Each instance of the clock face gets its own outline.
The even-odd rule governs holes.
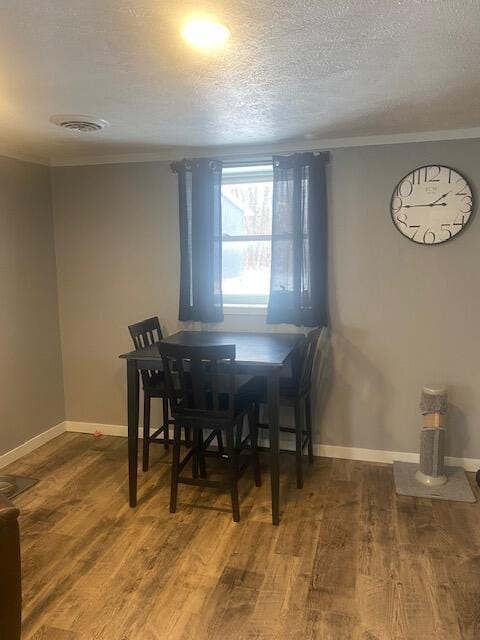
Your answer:
[[[428,165],[414,170],[406,176],[399,182],[392,195],[391,202],[391,211],[392,219],[397,229],[405,236],[416,243],[429,245],[447,242],[463,230],[471,217],[474,203],[472,190],[464,176],[454,169],[440,165]]]

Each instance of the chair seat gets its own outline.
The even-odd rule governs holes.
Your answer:
[[[167,398],[168,393],[166,385],[165,374],[162,372],[154,372],[152,376],[147,380],[143,380],[143,385],[144,391],[147,391],[151,397],[158,397]],[[175,379],[175,373],[174,376]]]
[[[249,410],[253,403],[260,400],[258,393],[258,379],[252,378],[246,382],[238,385],[235,392],[234,419],[238,418]],[[229,397],[228,393],[219,392],[219,411],[227,411]],[[206,394],[207,405],[206,410],[214,411],[212,394]],[[186,408],[187,417],[195,417],[196,412]],[[204,415],[202,411],[198,411],[198,418]]]
[[[291,378],[281,377],[279,382],[280,390],[280,404],[286,404],[293,405],[298,396],[297,388],[294,382]],[[267,380],[263,377],[251,379],[256,381],[256,392],[258,399],[258,401],[264,404],[267,403],[268,396],[267,385]]]
[[[143,385],[144,391],[148,393],[151,397],[167,397],[167,391],[165,381],[165,376],[163,372],[152,372],[152,375],[147,380],[143,380]]]

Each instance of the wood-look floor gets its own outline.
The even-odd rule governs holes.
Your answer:
[[[308,640],[478,640],[480,636],[480,505],[395,497],[390,466],[318,458],[308,471],[303,491],[296,490],[292,456],[286,455],[282,465],[282,522],[278,528],[270,525],[269,486],[267,473],[262,488],[255,488],[248,473],[242,481],[241,524],[232,523],[228,495],[181,485],[177,515],[168,514],[169,459],[161,447],[152,446],[153,465],[149,473],[140,476],[139,506],[133,511],[127,506],[126,439],[66,433],[4,470],[41,478],[37,486],[15,500],[21,510],[24,605],[24,640]]]

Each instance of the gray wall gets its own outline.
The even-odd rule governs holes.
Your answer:
[[[63,421],[65,416],[61,358],[53,226],[48,168],[0,157],[0,348],[1,356],[0,381],[0,454],[12,449],[31,438]]]
[[[128,324],[152,315],[160,316],[164,333],[174,332],[177,327],[177,306],[179,279],[179,267],[176,181],[166,163],[148,163],[143,164],[111,165],[53,169],[53,181],[59,292],[66,407],[68,420],[117,424],[126,424],[125,381],[124,363],[116,356],[132,348],[127,329]]]
[[[335,360],[332,389],[322,427],[322,442],[396,451],[418,451],[419,412],[418,405],[420,390],[426,384],[448,384],[452,406],[449,419],[450,455],[480,458],[480,300],[480,220],[478,214],[462,235],[443,245],[431,247],[414,244],[397,232],[389,217],[389,200],[396,182],[411,169],[429,163],[446,164],[464,171],[476,189],[480,188],[480,140],[471,140],[343,150],[334,153],[331,166],[330,247],[330,294]]]
[[[475,219],[463,235],[440,247],[423,247],[409,242],[394,229],[389,214],[389,197],[398,180],[410,170],[425,163],[443,163],[458,168],[470,177],[474,186],[480,185],[480,141],[473,140],[336,150],[332,154],[330,169],[330,297],[333,335],[333,367],[326,403],[316,402],[317,443],[401,451],[417,451],[419,426],[418,399],[423,384],[447,383],[452,400],[450,456],[480,457],[480,384],[478,327],[480,322],[479,275],[480,220]],[[125,375],[116,355],[130,348],[126,325],[149,315],[158,314],[167,333],[177,330],[178,272],[178,235],[176,180],[165,162],[53,169],[53,183],[61,325],[67,419],[125,425]],[[261,318],[228,317],[223,327],[268,330]]]

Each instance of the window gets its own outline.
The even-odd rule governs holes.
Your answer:
[[[222,287],[224,303],[234,305],[252,305],[267,306],[270,287],[272,214],[273,169],[271,164],[224,166],[222,174]]]

